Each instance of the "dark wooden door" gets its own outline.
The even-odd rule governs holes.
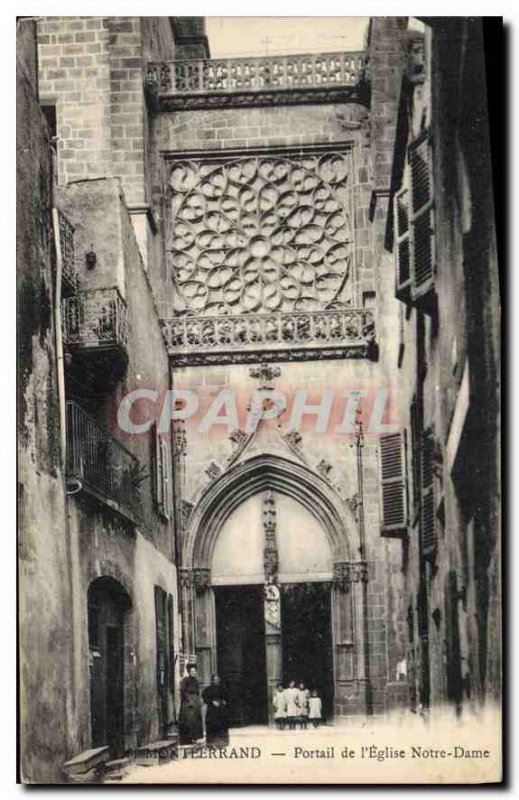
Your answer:
[[[316,689],[322,700],[324,716],[329,718],[333,712],[333,660],[331,620],[331,592],[329,584],[321,583],[307,583],[305,584],[286,584],[281,587],[281,605],[283,664],[283,677],[285,687],[292,679],[298,684],[302,681],[309,690]]]
[[[107,625],[105,629],[106,643],[106,739],[112,755],[120,755],[124,750],[124,696],[123,645],[123,634],[122,625]]]
[[[129,598],[114,580],[101,578],[93,582],[89,590],[88,607],[90,663],[90,698],[92,747],[109,745],[111,757],[120,756],[124,750],[124,617],[129,605]]]
[[[244,586],[215,588],[217,631],[217,650],[218,672],[228,693],[229,705],[228,709],[230,726],[240,726],[258,724],[266,724],[268,720],[268,701],[266,667],[263,586]]]

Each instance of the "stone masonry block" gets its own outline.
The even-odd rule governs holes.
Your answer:
[[[75,34],[75,42],[95,42],[96,38],[96,34],[93,32],[85,32],[83,33],[79,33]]]

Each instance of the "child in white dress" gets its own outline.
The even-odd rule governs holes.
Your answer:
[[[312,722],[315,729],[319,726],[322,716],[322,703],[321,699],[318,695],[316,690],[313,690],[310,697],[309,702],[309,718]]]
[[[287,714],[286,711],[286,703],[285,690],[282,684],[279,683],[273,696],[274,718],[278,729],[283,730],[284,728]]]
[[[299,704],[299,720],[301,729],[306,729],[309,716],[309,706],[310,692],[302,681],[299,685],[299,696],[298,700]]]
[[[286,704],[286,717],[289,729],[293,730],[295,729],[297,720],[299,716],[299,691],[295,685],[295,681],[290,681],[289,686],[284,692]]]

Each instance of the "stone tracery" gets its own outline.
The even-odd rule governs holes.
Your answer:
[[[350,307],[353,301],[353,227],[351,217],[351,152],[310,153],[290,158],[271,155],[238,158],[221,162],[177,161],[171,170],[172,208],[174,233],[171,251],[176,313],[203,315],[305,311]]]

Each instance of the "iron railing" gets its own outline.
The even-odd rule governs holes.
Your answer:
[[[115,438],[100,426],[98,422],[73,401],[66,402],[67,423],[67,477],[75,479],[86,489],[116,505],[117,509],[137,523],[143,520],[143,510],[139,487],[142,480],[142,472],[139,460]]]
[[[83,348],[100,348],[109,349],[115,347],[126,351],[129,337],[129,325],[127,305],[116,288],[83,291],[74,296],[65,298],[62,302],[63,339],[67,346],[75,346]]]
[[[365,54],[361,52],[341,52],[334,53],[226,59],[190,60],[180,60],[148,64],[147,84],[155,86],[159,93],[172,94],[226,94],[236,92],[255,92],[278,90],[355,87],[362,78],[365,62]]]
[[[64,294],[75,294],[77,290],[78,280],[75,259],[74,232],[74,227],[67,217],[62,211],[58,210],[60,244],[62,263],[62,289]]]

